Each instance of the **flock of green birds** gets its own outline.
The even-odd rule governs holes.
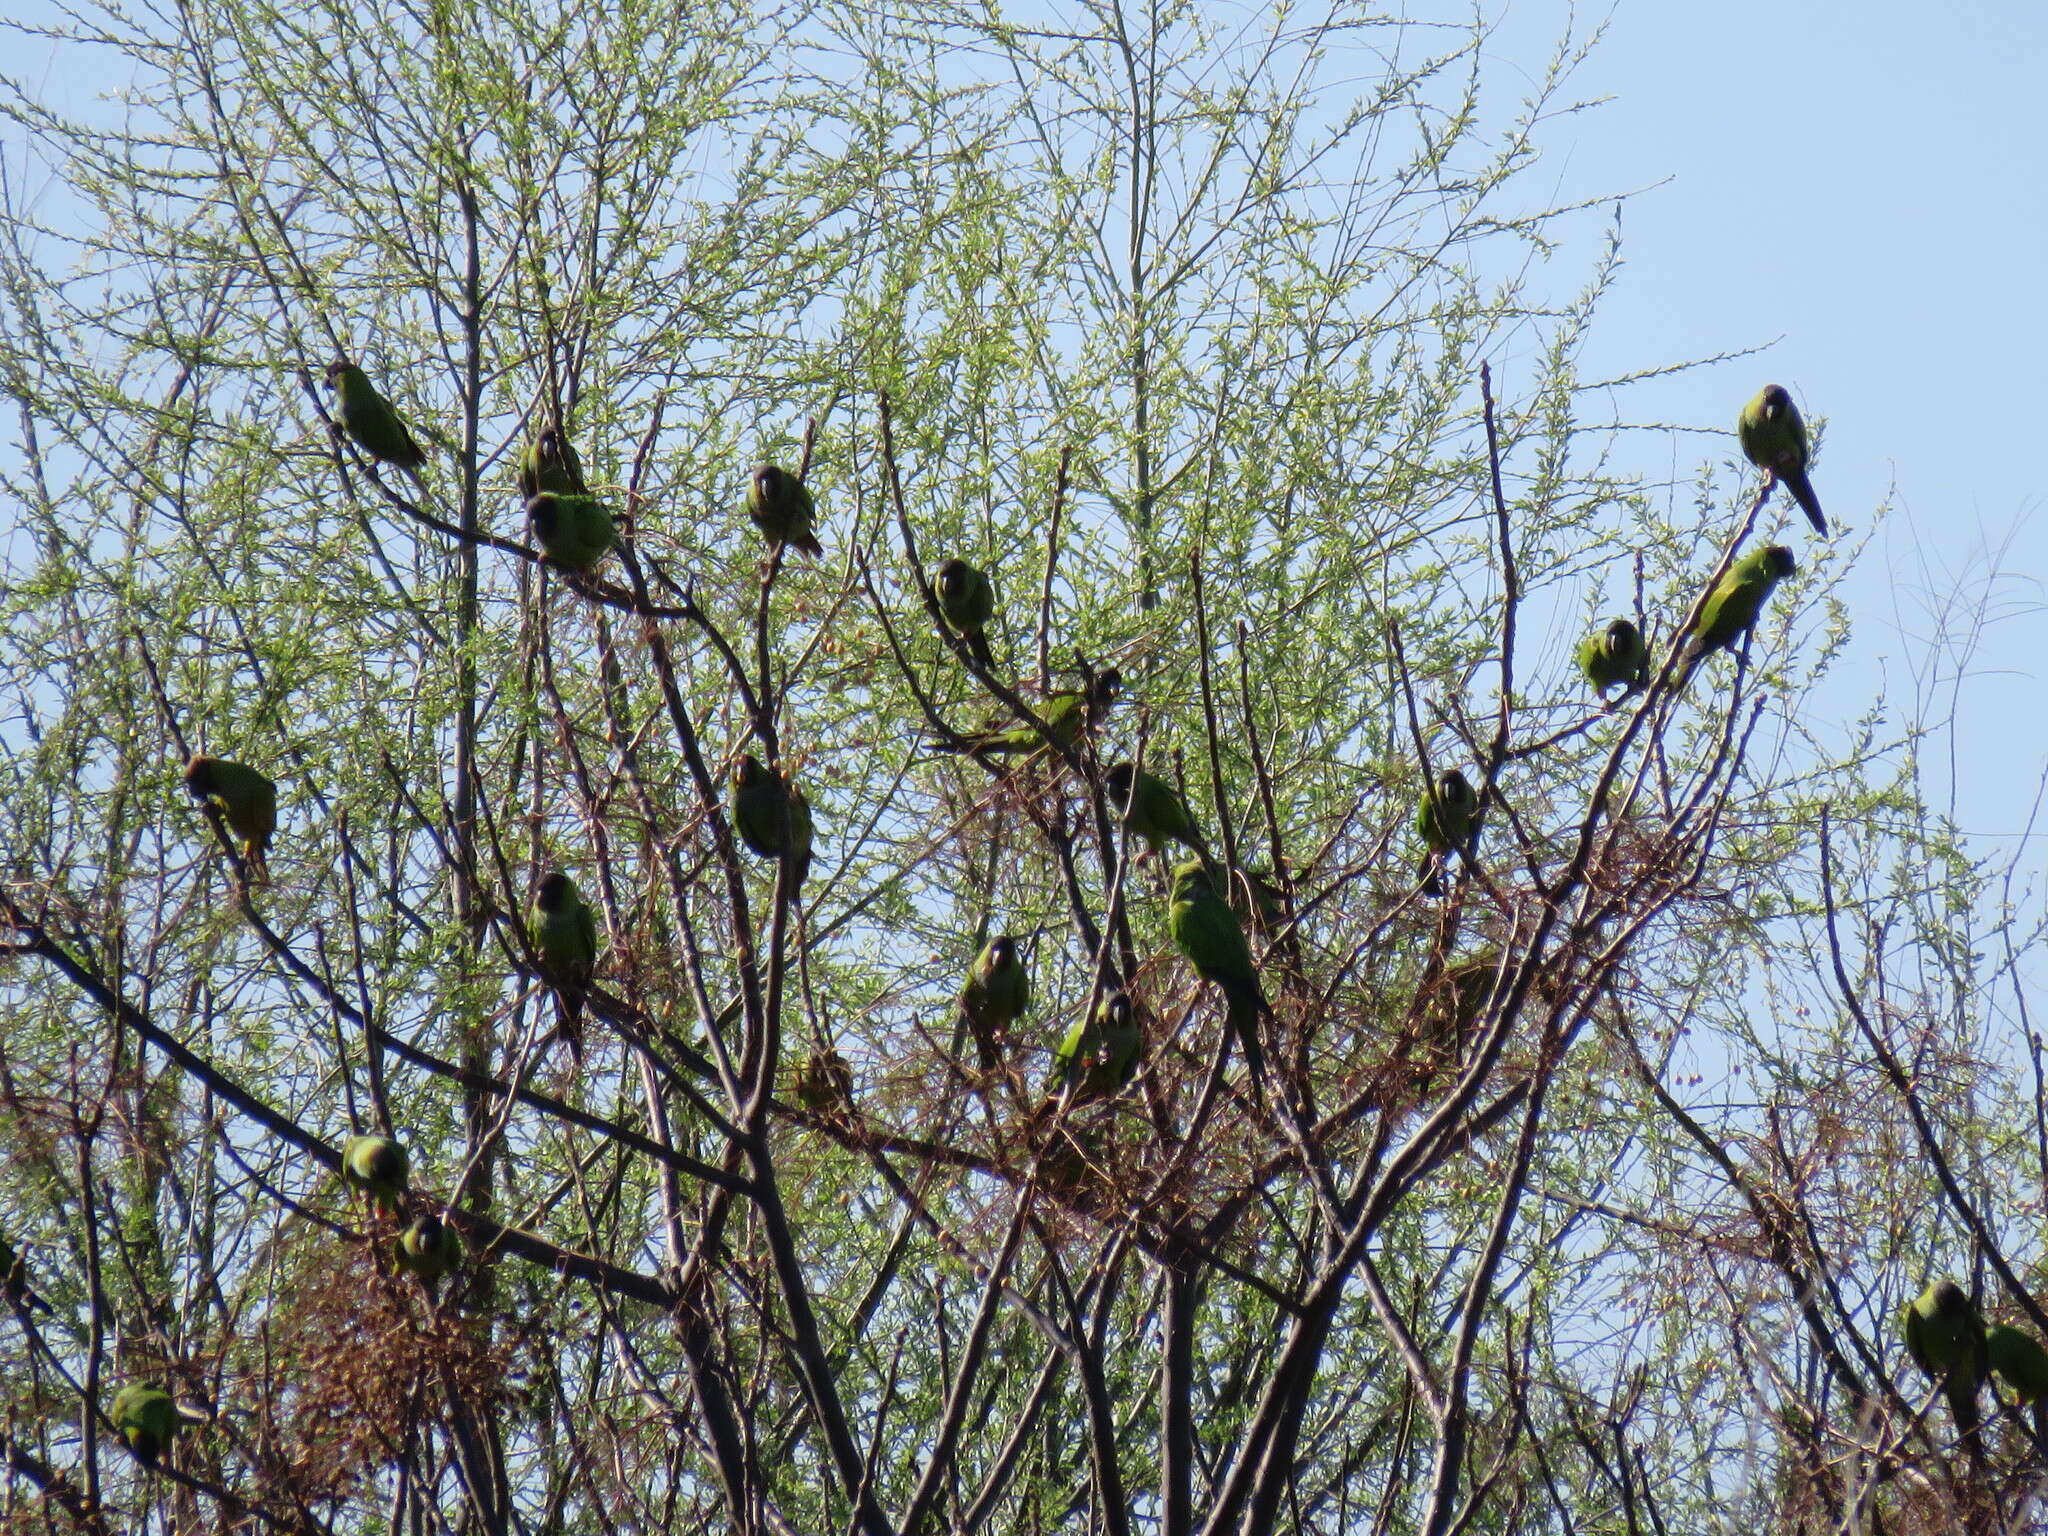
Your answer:
[[[1230,886],[1175,786],[1132,762],[1117,762],[1102,777],[1108,801],[1156,859],[1173,843],[1194,854],[1171,869],[1167,923],[1171,940],[1201,980],[1216,987],[1225,1001],[1227,1026],[1257,1084],[1264,1074],[1257,1020],[1267,1005],[1246,931],[1228,898]],[[1943,1281],[1908,1308],[1906,1343],[1920,1367],[1944,1378],[1960,1427],[1986,1360],[2031,1401],[2048,1387],[2048,1353],[2012,1329],[1986,1331],[1956,1287]],[[517,476],[528,524],[547,562],[575,576],[590,572],[618,544],[619,527],[603,498],[591,492],[567,434],[551,424],[522,453]],[[541,879],[529,910],[528,935],[541,978],[556,993],[561,1035],[580,1064],[583,1010],[600,951],[597,917],[567,874],[555,869]],[[1115,1095],[1132,1082],[1144,1053],[1138,1008],[1127,991],[1111,987],[1068,1031],[1054,1052],[1047,1094],[1073,1102]],[[782,861],[798,891],[810,865],[814,834],[811,808],[794,780],[746,753],[730,769],[727,810],[742,843],[760,858]],[[1122,676],[1111,668],[1087,674],[1083,688],[1050,693],[1036,703],[1040,724],[1002,720],[960,735],[947,749],[999,759],[1073,748],[1101,725],[1122,689]],[[1013,1058],[1012,1030],[1030,1008],[1031,982],[1015,938],[1005,933],[982,948],[957,998],[960,1029],[973,1037],[984,1074]],[[1748,636],[1777,583],[1796,569],[1789,549],[1773,544],[1735,561],[1706,596],[1680,650],[1680,687],[1703,658]],[[193,754],[183,776],[190,793],[218,813],[257,882],[268,881],[267,854],[277,827],[277,786],[259,770],[240,763]],[[1770,384],[1741,412],[1737,436],[1748,459],[1788,489],[1819,533],[1827,527],[1807,475],[1807,430],[1787,390]],[[339,361],[326,370],[340,432],[366,454],[421,481],[425,455],[393,406],[357,365]],[[1481,798],[1464,774],[1452,767],[1428,779],[1413,824],[1426,852],[1421,889],[1441,895],[1441,870],[1453,852],[1472,860]],[[799,476],[764,463],[749,476],[744,509],[772,548],[819,554],[813,497]],[[985,571],[955,557],[940,565],[930,595],[976,669],[993,665],[986,632],[997,610],[994,586]],[[1578,668],[1604,704],[1615,686],[1627,696],[1649,685],[1649,651],[1637,624],[1617,618],[1578,646]],[[355,1135],[343,1148],[343,1180],[388,1213],[398,1213],[410,1169],[404,1147],[390,1135]],[[151,1464],[182,1422],[174,1400],[157,1385],[137,1382],[116,1394],[109,1418],[139,1459]],[[430,1289],[461,1261],[461,1241],[437,1216],[424,1213],[403,1229],[392,1248],[394,1262]],[[815,1114],[838,1116],[851,1110],[852,1071],[830,1049],[811,1053],[794,1072],[795,1099]],[[16,1255],[0,1242],[7,1298],[19,1308],[35,1302]],[[1245,876],[1255,907],[1267,905],[1257,876]]]

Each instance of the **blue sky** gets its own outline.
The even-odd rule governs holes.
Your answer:
[[[1892,505],[1847,583],[1856,637],[1828,695],[1849,722],[1881,687],[1900,713],[1957,714],[1954,738],[1930,743],[1926,762],[1939,790],[1955,762],[1954,815],[1988,856],[2013,850],[2048,755],[2048,501],[2037,455],[2048,330],[2048,181],[2042,176],[2048,7],[2014,1],[1946,6],[1726,0],[1714,5],[1622,0],[1571,96],[1613,100],[1551,126],[1546,170],[1566,196],[1647,187],[1623,211],[1625,275],[1594,328],[1587,378],[1774,342],[1767,353],[1631,388],[1618,416],[1728,430],[1743,400],[1765,381],[1783,382],[1828,428],[1814,483],[1846,540],[1871,533],[1879,505]],[[1558,0],[1510,6],[1494,42],[1494,81],[1530,72],[1569,12]],[[1733,442],[1641,436],[1642,471],[1666,479]],[[1942,617],[1967,640],[1980,605],[1992,620],[1972,651],[1932,647]]]

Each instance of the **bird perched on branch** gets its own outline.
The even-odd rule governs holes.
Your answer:
[[[1977,1434],[1980,1422],[1977,1399],[1986,1372],[1988,1348],[1984,1322],[1964,1291],[1951,1280],[1933,1282],[1902,1310],[1901,1323],[1905,1347],[1917,1367],[1932,1381],[1941,1385],[1958,1431],[1973,1456],[1982,1454]]]
[[[107,1414],[118,1434],[138,1460],[147,1466],[154,1467],[160,1455],[183,1425],[175,1402],[169,1393],[151,1383],[131,1383],[116,1394]]]
[[[1165,780],[1128,762],[1120,762],[1109,769],[1103,781],[1110,809],[1120,814],[1133,833],[1144,839],[1154,857],[1161,856],[1168,841],[1181,844],[1208,862],[1206,846],[1191,814],[1177,790]]]
[[[796,1099],[804,1108],[819,1116],[847,1116],[853,1111],[853,1080],[850,1067],[844,1056],[835,1049],[823,1048],[809,1052],[794,1072],[793,1089]]]
[[[994,614],[995,597],[993,584],[985,573],[962,559],[952,558],[940,565],[935,586],[937,600],[947,622],[965,641],[976,663],[986,670],[992,665],[992,655],[984,630]]]
[[[604,501],[593,495],[542,491],[528,501],[525,512],[537,541],[549,561],[579,574],[591,570],[616,546],[618,530]]]
[[[1993,1324],[1986,1327],[1986,1358],[1988,1367],[2014,1394],[2021,1406],[2037,1405],[2048,1398],[2048,1350],[2032,1335],[2007,1324]]]
[[[399,1267],[419,1279],[431,1295],[439,1280],[459,1265],[462,1257],[462,1246],[458,1235],[436,1214],[429,1212],[416,1217],[393,1241],[393,1258]]]
[[[1119,1093],[1135,1076],[1142,1052],[1142,1036],[1129,994],[1119,989],[1102,998],[1091,1013],[1075,1021],[1056,1050],[1047,1090],[1056,1094],[1072,1089],[1077,1100],[1105,1097]]]
[[[1645,685],[1648,660],[1648,649],[1637,626],[1629,619],[1619,618],[1610,622],[1601,633],[1586,637],[1579,645],[1576,656],[1580,671],[1605,704],[1609,688],[1622,685],[1624,698]]]
[[[361,368],[344,360],[328,366],[325,379],[337,398],[337,416],[342,432],[375,461],[392,464],[424,485],[420,472],[425,456],[391,403],[382,395]]]
[[[267,853],[276,829],[276,787],[272,780],[252,768],[236,762],[194,754],[188,759],[183,776],[188,791],[196,798],[215,805],[257,879],[268,883]]]
[[[1753,551],[1734,562],[1712,590],[1689,633],[1682,654],[1686,669],[1679,679],[1682,687],[1701,660],[1716,650],[1729,648],[1752,630],[1764,605],[1779,582],[1797,571],[1791,551],[1783,545],[1771,545]]]
[[[557,994],[563,1035],[576,1062],[582,1061],[582,1013],[598,952],[598,935],[595,914],[565,872],[553,871],[540,882],[531,910],[530,937],[545,977]]]
[[[589,494],[578,455],[564,431],[552,425],[543,429],[522,452],[517,474],[517,482],[522,500],[528,502],[544,492],[565,496],[584,496]]]
[[[1122,690],[1122,673],[1113,667],[1097,672],[1083,689],[1052,692],[1039,701],[1034,712],[1045,722],[1047,734],[1061,747],[1073,748],[1084,733],[1091,734],[1100,727]],[[1044,749],[1046,739],[1035,727],[997,722],[976,731],[961,733],[960,745],[947,744],[945,750],[974,750],[997,755],[1027,754]]]
[[[799,887],[807,875],[813,848],[814,826],[810,809],[801,788],[763,765],[751,754],[745,754],[730,772],[729,811],[743,843],[759,857],[775,859],[789,856]]]
[[[1240,921],[1216,886],[1210,870],[1198,859],[1183,862],[1173,871],[1168,918],[1170,937],[1201,979],[1218,987],[1226,998],[1227,1022],[1244,1047],[1248,1065],[1256,1077],[1263,1074],[1263,1053],[1257,1035],[1257,1016],[1265,1004],[1257,969]]]
[[[1805,424],[1788,391],[1778,384],[1766,385],[1743,409],[1738,420],[1738,440],[1748,460],[1788,488],[1818,534],[1827,534],[1827,523],[1807,473],[1809,447]]]
[[[976,1041],[982,1071],[991,1071],[1001,1063],[1008,1049],[1010,1027],[1027,1012],[1031,991],[1029,973],[1020,959],[1015,939],[1006,933],[988,942],[975,960],[959,995],[959,1017]]]
[[[346,1184],[365,1193],[385,1211],[396,1211],[409,1179],[409,1161],[403,1146],[394,1138],[378,1134],[351,1135],[343,1145],[343,1179]]]
[[[1464,848],[1470,840],[1478,806],[1477,794],[1461,771],[1452,768],[1441,773],[1424,790],[1418,804],[1415,828],[1428,850],[1419,873],[1426,895],[1441,896],[1443,891],[1439,870],[1450,852]]]
[[[815,558],[823,551],[813,531],[814,501],[803,481],[774,465],[763,463],[753,469],[746,494],[746,513],[772,546],[787,545]]]
[[[18,1309],[26,1308],[47,1313],[53,1311],[48,1303],[31,1289],[25,1261],[13,1246],[0,1237],[0,1296],[12,1307]]]

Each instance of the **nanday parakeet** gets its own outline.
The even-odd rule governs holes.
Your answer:
[[[1984,1322],[1965,1292],[1951,1280],[1933,1282],[1901,1311],[1902,1334],[1909,1356],[1930,1381],[1940,1381],[1958,1431],[1975,1452],[1979,1417],[1977,1399],[1987,1366],[1987,1343]]]
[[[1443,894],[1438,866],[1454,850],[1465,848],[1470,839],[1478,804],[1477,795],[1467,778],[1456,768],[1440,772],[1419,798],[1415,826],[1428,851],[1421,870],[1424,892],[1434,897]]]
[[[393,1241],[393,1259],[400,1268],[418,1278],[431,1294],[437,1282],[461,1262],[462,1249],[459,1237],[438,1215],[430,1212],[416,1217]]]
[[[555,989],[560,1003],[562,1032],[576,1061],[582,1057],[582,1014],[586,995],[594,972],[598,949],[598,932],[595,914],[565,872],[553,871],[541,881],[532,905],[530,937],[545,977]]]
[[[1579,645],[1576,655],[1580,672],[1605,703],[1608,690],[1618,684],[1624,688],[1624,697],[1645,685],[1648,660],[1648,649],[1637,626],[1629,619],[1619,618],[1610,622],[1600,633],[1586,637]]]
[[[15,1308],[29,1308],[47,1313],[53,1311],[48,1303],[31,1289],[25,1260],[9,1242],[0,1237],[0,1298]]]
[[[1133,833],[1144,839],[1154,856],[1162,856],[1167,842],[1176,842],[1201,855],[1207,856],[1203,841],[1183,798],[1169,782],[1128,762],[1121,762],[1109,768],[1103,781],[1111,812],[1121,814]]]
[[[788,851],[799,886],[806,877],[812,853],[814,826],[808,803],[800,788],[760,763],[752,754],[745,754],[730,772],[729,811],[743,843],[758,856],[778,860]]]
[[[1686,667],[1681,686],[1702,659],[1716,650],[1730,648],[1754,628],[1764,604],[1780,581],[1796,572],[1796,564],[1789,548],[1772,544],[1752,551],[1734,562],[1711,592],[1687,638],[1683,653]]]
[[[1121,670],[1111,667],[1096,674],[1087,688],[1049,693],[1035,705],[1035,713],[1043,720],[1052,739],[1063,747],[1072,748],[1084,731],[1093,733],[1101,724],[1123,689]],[[1032,725],[1015,726],[999,723],[961,734],[964,744],[991,754],[1004,755],[1031,753],[1044,749],[1046,740]]]
[[[616,524],[600,497],[541,491],[526,504],[526,515],[535,537],[545,555],[556,564],[578,573],[590,571],[617,545]]]
[[[986,574],[962,559],[952,558],[941,564],[935,585],[937,599],[946,621],[965,640],[976,663],[986,670],[992,666],[992,654],[984,631],[994,614],[995,596],[992,583]]]
[[[1228,1023],[1242,1043],[1249,1067],[1256,1076],[1263,1071],[1263,1053],[1257,1037],[1257,1015],[1265,1005],[1257,969],[1241,924],[1223,896],[1216,889],[1210,870],[1198,859],[1182,862],[1173,872],[1168,919],[1170,937],[1201,979],[1217,986],[1226,996]]]
[[[375,461],[392,464],[423,484],[420,469],[425,456],[391,403],[382,395],[361,368],[344,360],[329,365],[326,374],[328,385],[336,393],[338,421],[343,432]]]
[[[1076,1020],[1055,1051],[1048,1089],[1056,1093],[1072,1087],[1078,1098],[1097,1098],[1116,1094],[1131,1082],[1139,1063],[1143,1040],[1129,994],[1119,989],[1101,999],[1091,1015]]]
[[[1827,523],[1806,471],[1810,453],[1805,424],[1787,389],[1770,383],[1745,405],[1738,420],[1738,439],[1747,459],[1786,486],[1818,534],[1827,535]]]
[[[276,788],[274,782],[256,770],[239,763],[195,754],[189,758],[184,771],[184,784],[195,798],[212,803],[220,812],[231,834],[239,841],[244,857],[258,880],[268,883],[267,853],[276,829]]]
[[[785,544],[814,557],[823,552],[813,530],[814,499],[803,481],[774,465],[763,463],[752,469],[746,496],[746,513],[772,546]]]
[[[850,1067],[844,1056],[834,1048],[812,1050],[798,1065],[794,1075],[793,1090],[798,1103],[813,1113],[822,1116],[851,1114],[853,1083]]]
[[[993,1070],[1002,1060],[1009,1041],[1009,1029],[1029,1008],[1031,990],[1029,974],[1019,955],[1015,939],[1006,934],[987,942],[971,967],[959,997],[959,1013],[977,1043],[982,1070]]]
[[[139,1461],[151,1468],[182,1426],[174,1399],[160,1387],[146,1383],[130,1383],[116,1394],[107,1414],[118,1434]]]
[[[586,496],[588,492],[579,457],[564,431],[550,425],[541,431],[533,442],[522,451],[517,481],[522,501],[528,502],[544,492],[567,496]]]
[[[1988,1367],[2015,1395],[2022,1405],[2031,1405],[2048,1396],[2048,1350],[2032,1335],[2011,1325],[1993,1324],[1986,1327],[1986,1356]]]
[[[395,1211],[405,1190],[409,1175],[409,1160],[402,1145],[393,1138],[378,1133],[348,1136],[342,1149],[344,1182],[368,1195],[386,1211]]]

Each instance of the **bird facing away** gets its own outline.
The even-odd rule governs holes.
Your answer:
[[[1216,887],[1209,869],[1198,858],[1181,863],[1173,872],[1168,919],[1170,937],[1201,979],[1220,988],[1227,1002],[1227,1021],[1243,1045],[1249,1066],[1255,1075],[1263,1071],[1263,1055],[1256,1033],[1257,1014],[1265,1004],[1256,966],[1240,921]]]
[[[1142,1051],[1142,1037],[1130,996],[1120,989],[1101,999],[1091,1015],[1076,1020],[1055,1051],[1049,1090],[1056,1093],[1072,1088],[1078,1100],[1113,1096],[1129,1084],[1135,1075]]]
[[[980,1065],[984,1071],[992,1070],[1005,1058],[1011,1026],[1028,1010],[1031,991],[1029,974],[1019,957],[1015,939],[1006,934],[988,941],[971,967],[959,997],[959,1015],[977,1043]]]
[[[1104,783],[1111,811],[1121,813],[1132,832],[1144,839],[1154,856],[1161,856],[1168,841],[1178,843],[1199,854],[1207,852],[1193,818],[1181,796],[1171,784],[1129,762],[1121,762],[1108,769]]]
[[[1577,648],[1577,663],[1582,674],[1605,704],[1609,688],[1619,685],[1624,689],[1623,698],[1645,685],[1648,660],[1648,649],[1637,626],[1625,617],[1609,622],[1600,633],[1586,637]]]
[[[2039,1340],[2018,1328],[2003,1324],[1992,1324],[1986,1328],[1986,1357],[1989,1368],[2015,1395],[2022,1405],[2033,1405],[2048,1396],[2048,1353]]]
[[[1053,740],[1061,747],[1072,749],[1084,731],[1092,734],[1104,721],[1123,689],[1121,670],[1112,667],[1095,674],[1090,684],[1079,690],[1058,691],[1045,696],[1035,708]],[[1000,722],[960,736],[966,747],[997,755],[1031,754],[1045,747],[1045,738],[1029,723],[1020,727]]]
[[[939,570],[936,583],[936,595],[945,620],[965,641],[976,663],[985,670],[992,665],[992,655],[984,632],[994,613],[995,599],[993,584],[985,573],[960,558],[946,560]]]
[[[425,456],[390,402],[381,394],[359,366],[339,360],[326,369],[327,384],[336,393],[338,420],[343,433],[375,461],[392,464],[421,482],[420,468]]]
[[[598,935],[595,915],[565,872],[553,871],[541,881],[532,904],[530,938],[545,977],[556,992],[560,1007],[562,1033],[570,1046],[572,1057],[580,1063],[582,1055],[582,1012],[598,953]]]
[[[851,1114],[853,1106],[853,1081],[849,1063],[835,1048],[811,1050],[799,1064],[794,1075],[793,1090],[798,1103],[814,1114],[822,1116],[842,1116]]]
[[[1710,594],[1689,634],[1683,653],[1686,664],[1681,686],[1701,660],[1714,651],[1731,647],[1754,628],[1764,604],[1780,581],[1796,572],[1796,562],[1787,546],[1771,545],[1753,551],[1734,562]]]
[[[543,492],[566,496],[586,496],[588,491],[579,457],[563,430],[551,425],[540,432],[535,440],[522,451],[517,478],[521,500],[528,502]]]
[[[53,1309],[30,1288],[25,1260],[5,1238],[0,1238],[0,1296],[14,1309],[29,1308],[47,1313]]]
[[[526,514],[535,537],[546,557],[557,565],[578,573],[590,571],[614,548],[617,538],[615,522],[601,499],[591,495],[542,491],[527,501]]]
[[[772,546],[787,545],[813,557],[822,554],[822,547],[813,533],[814,501],[803,481],[774,465],[763,463],[753,469],[746,494],[746,513]]]
[[[1827,534],[1827,523],[1807,473],[1809,446],[1804,422],[1787,389],[1770,383],[1745,405],[1738,420],[1738,440],[1748,460],[1786,486],[1818,534]]]
[[[743,843],[758,857],[776,859],[789,856],[799,886],[808,873],[814,838],[814,824],[808,803],[800,788],[760,763],[752,754],[745,754],[730,772],[729,810]]]
[[[395,1211],[405,1190],[409,1175],[409,1161],[403,1146],[391,1137],[375,1134],[349,1136],[343,1146],[343,1177],[346,1184],[365,1193],[384,1210]]]
[[[1984,1322],[1964,1291],[1952,1281],[1944,1280],[1932,1283],[1902,1310],[1902,1331],[1908,1354],[1930,1381],[1941,1383],[1958,1431],[1974,1454],[1980,1450],[1975,1436],[1979,1423],[1977,1399],[1987,1365],[1987,1342]]]
[[[243,856],[259,880],[268,883],[267,853],[276,829],[276,788],[274,782],[256,770],[239,763],[195,754],[187,760],[183,783],[194,797],[214,805],[222,816],[231,834],[240,843]]]
[[[436,1215],[430,1212],[419,1216],[404,1229],[394,1241],[393,1257],[398,1267],[419,1279],[430,1293],[441,1278],[460,1264],[462,1253],[460,1238]]]
[[[132,1383],[115,1394],[108,1416],[116,1431],[139,1461],[152,1468],[181,1427],[181,1420],[171,1394],[152,1384]]]

